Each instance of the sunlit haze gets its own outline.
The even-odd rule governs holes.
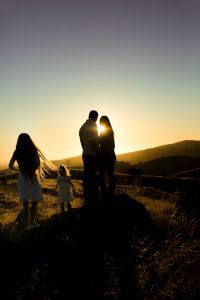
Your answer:
[[[99,133],[104,132],[105,128],[105,127],[99,124],[98,125],[98,133],[101,134]]]
[[[200,41],[199,37],[200,19],[200,0],[154,0],[150,1],[140,0],[69,0],[28,0],[0,0],[0,97],[1,101],[0,118],[1,135],[0,142],[0,167],[7,166],[15,147],[18,135],[22,132],[28,133],[48,159],[60,159],[78,155],[82,152],[78,133],[80,127],[87,118],[90,110],[98,110],[99,116],[108,115],[115,134],[116,153],[124,153],[188,139],[200,140],[200,91],[199,87],[200,69]]]

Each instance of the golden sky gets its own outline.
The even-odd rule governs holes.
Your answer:
[[[87,118],[90,110],[95,109],[102,115],[107,115],[110,119],[115,133],[116,153],[128,152],[189,139],[200,140],[200,92],[199,88],[200,68],[200,44],[199,37],[200,15],[200,4],[196,1],[172,1],[163,1],[153,0],[150,5],[148,1],[134,1],[102,0],[50,1],[39,0],[22,1],[2,0],[0,6],[0,61],[1,65],[0,74],[0,126],[1,130],[0,147],[0,167],[7,164],[15,148],[18,135],[26,131],[49,159],[59,159],[82,154],[78,134],[80,127]]]

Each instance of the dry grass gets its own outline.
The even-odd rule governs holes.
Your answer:
[[[145,299],[196,299],[200,291],[200,280],[198,275],[200,271],[200,240],[187,239],[181,234],[174,234],[172,233],[160,244],[158,249],[152,247],[151,251],[147,251],[148,255],[143,255],[140,262],[137,266],[137,271],[138,283]],[[147,248],[153,245],[145,245]]]
[[[16,181],[12,181],[7,184],[0,184],[0,223],[2,228],[10,226],[8,225],[12,223],[13,223],[16,217],[20,211],[21,210],[21,206],[18,200],[18,198],[16,190]]]
[[[200,294],[200,242],[199,237],[200,225],[200,221],[196,219],[189,219],[183,214],[177,212],[176,208],[176,204],[179,198],[179,194],[177,192],[169,194],[163,192],[160,197],[152,197],[162,192],[148,188],[148,192],[144,192],[145,188],[138,187],[134,188],[123,186],[118,186],[117,192],[127,193],[136,199],[145,206],[158,228],[158,233],[154,238],[147,236],[140,236],[133,239],[134,246],[138,251],[138,261],[136,269],[136,273],[138,280],[138,286],[142,293],[142,298],[145,299],[198,299]],[[145,197],[144,194],[149,196]]]
[[[176,213],[176,204],[178,197],[177,193],[171,194],[164,193],[161,197],[156,199],[152,196],[162,192],[148,190],[148,197],[143,195],[144,189],[122,185],[118,185],[116,189],[118,194],[125,193],[133,197],[145,206],[158,228],[158,233],[154,236],[137,234],[132,236],[133,246],[137,250],[136,265],[136,274],[138,287],[141,291],[142,299],[198,299],[200,292],[200,241],[195,234],[199,231],[200,223],[198,220],[189,220],[185,215]],[[16,181],[11,181],[6,185],[0,183],[0,222],[4,228],[14,221],[21,209],[21,205],[18,201],[16,191]],[[51,179],[42,182],[44,193],[44,200],[39,204],[38,215],[39,220],[46,220],[50,218],[55,214],[59,212],[59,207],[56,193],[54,192],[56,181]],[[73,182],[75,186],[76,193],[76,197],[72,207],[77,208],[83,205],[82,190],[82,186],[81,181],[75,180]]]
[[[0,186],[0,225],[2,229],[9,230],[15,230],[16,228],[14,223],[17,217],[22,209],[22,204],[19,202],[17,194],[17,180],[10,180],[5,184],[1,183]],[[47,220],[52,217],[52,215],[56,214],[60,212],[60,208],[57,195],[55,191],[56,181],[55,179],[48,179],[41,182],[43,190],[43,201],[40,202],[38,206],[37,221],[43,220]],[[72,208],[77,208],[83,205],[82,190],[82,186],[81,181],[75,180],[73,182],[76,192],[75,199],[72,204]]]
[[[156,236],[154,242],[147,237],[135,241],[140,250],[139,256],[140,258],[137,268],[138,285],[142,292],[144,299],[197,299],[200,293],[200,278],[198,275],[200,272],[200,240],[196,237],[196,233],[199,232],[200,225],[200,221],[196,219],[190,220],[183,214],[176,213],[176,203],[178,199],[177,193],[169,195],[169,200],[157,200],[138,195],[137,195],[136,199],[145,206],[153,219],[159,230],[159,236]]]

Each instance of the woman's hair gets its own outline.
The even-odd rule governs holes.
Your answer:
[[[27,133],[21,133],[18,138],[15,151],[16,159],[20,169],[25,175],[32,176],[34,175],[36,171],[38,171],[41,178],[43,178],[48,170],[55,170],[54,166],[51,162],[47,160],[43,154],[35,144]]]
[[[70,176],[70,172],[69,171],[66,167],[65,165],[60,165],[59,167],[59,171],[62,171],[65,175],[66,176]]]
[[[110,156],[115,157],[114,148],[115,150],[115,145],[114,134],[109,118],[106,116],[102,116],[100,119],[100,125],[104,127],[105,131],[104,129],[100,134],[100,138],[99,140],[101,152],[102,157]]]
[[[102,116],[100,119],[100,124],[104,126],[105,126],[106,130],[107,128],[114,136],[114,134],[109,118],[106,116]]]

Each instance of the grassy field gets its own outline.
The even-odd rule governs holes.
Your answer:
[[[127,194],[132,198],[134,198],[146,208],[150,216],[153,220],[156,228],[154,232],[141,231],[137,227],[132,227],[126,241],[126,248],[119,246],[120,251],[114,250],[110,251],[110,247],[116,248],[116,242],[111,246],[106,246],[101,244],[102,248],[97,250],[100,256],[92,256],[93,262],[103,265],[102,277],[99,272],[96,280],[103,290],[100,291],[98,286],[98,295],[93,299],[197,299],[200,294],[200,257],[199,220],[195,219],[189,219],[183,214],[177,212],[176,208],[176,204],[180,196],[178,192],[170,193],[158,190],[154,188],[122,185],[118,184],[116,190],[117,194]],[[17,217],[21,210],[21,206],[17,199],[16,186],[16,180],[10,180],[5,184],[0,182],[0,208],[1,238],[4,240],[10,236],[15,240],[16,236],[21,236],[20,242],[24,237],[24,232]],[[34,266],[29,273],[28,281],[24,279],[18,282],[18,286],[13,289],[13,295],[15,295],[15,299],[26,299],[26,296],[32,289],[37,291],[36,295],[28,299],[63,299],[62,291],[58,289],[56,297],[56,288],[52,292],[46,270],[41,271],[41,261],[40,266],[34,269]],[[51,222],[52,218],[59,215],[59,208],[57,200],[57,196],[54,191],[55,185],[55,179],[50,179],[42,181],[44,196],[44,200],[40,203],[38,211],[38,220],[41,224]],[[70,231],[67,236],[72,236],[71,244],[65,245],[68,252],[72,247],[74,252],[79,253],[78,246],[82,252],[84,242],[80,246],[76,241],[77,229],[82,230],[83,226],[79,228],[80,220],[80,215],[76,215],[70,225]],[[74,211],[78,211],[83,206],[82,189],[82,183],[78,180],[73,181],[76,191],[76,198],[73,204]],[[134,289],[126,286],[127,293],[122,297],[121,291],[123,284],[123,280],[129,281],[130,285],[134,285]],[[103,229],[97,232],[97,238],[101,240],[100,236],[106,233]],[[62,230],[62,240],[66,238],[66,233],[69,229],[66,229],[66,231]],[[71,283],[66,279],[73,287],[75,283]],[[125,241],[122,237],[118,240]],[[43,291],[39,286],[43,285]],[[45,292],[49,297],[44,296]],[[102,267],[97,266],[102,270]],[[102,278],[105,278],[102,283]]]
[[[9,180],[6,184],[0,183],[0,220],[1,228],[5,230],[11,230],[11,231],[15,229],[15,221],[22,208],[22,207],[18,199],[17,192],[17,180]],[[51,216],[60,212],[56,191],[55,193],[56,179],[47,179],[42,181],[43,195],[43,201],[39,202],[38,211],[38,221],[47,220],[52,217]],[[83,205],[81,181],[73,181],[76,191],[76,198],[72,205],[75,208],[79,207]]]

